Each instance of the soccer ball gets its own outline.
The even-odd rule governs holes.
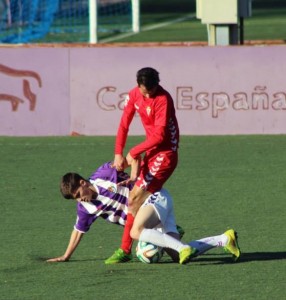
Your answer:
[[[136,248],[136,255],[139,260],[144,263],[150,264],[151,263],[158,263],[161,258],[163,254],[163,249],[151,243],[139,241]]]

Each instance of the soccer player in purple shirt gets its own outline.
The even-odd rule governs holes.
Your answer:
[[[95,220],[100,217],[112,223],[124,226],[128,212],[127,201],[129,191],[132,187],[132,182],[126,186],[117,186],[117,184],[128,179],[129,175],[122,171],[117,171],[110,162],[104,164],[93,173],[88,180],[85,179],[76,173],[67,173],[62,177],[60,190],[65,199],[75,199],[78,201],[77,206],[77,218],[70,239],[68,246],[64,255],[47,261],[68,261],[80,242],[83,234],[87,232]]]
[[[69,260],[79,244],[83,236],[89,229],[95,220],[100,217],[112,223],[125,226],[128,209],[127,201],[129,192],[132,188],[132,184],[129,180],[128,174],[116,170],[111,163],[105,163],[94,172],[88,180],[76,173],[68,173],[62,177],[61,184],[61,192],[65,199],[77,199],[77,219],[72,232],[69,243],[65,252],[62,256],[46,260],[49,262],[64,262]],[[182,264],[188,262],[191,257],[199,255],[212,248],[221,246],[233,254],[235,261],[240,255],[240,251],[236,239],[235,233],[232,229],[227,231],[221,235],[207,238],[185,244],[180,241],[179,234],[177,230],[173,209],[172,199],[166,190],[163,189],[151,195],[144,203],[141,211],[135,219],[131,234],[134,239],[149,242],[165,248],[165,251],[171,256],[173,260]],[[192,256],[182,260],[181,251],[187,248],[192,248]],[[147,209],[151,214],[143,213]],[[156,225],[156,229],[152,228]]]

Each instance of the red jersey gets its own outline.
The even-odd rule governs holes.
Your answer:
[[[138,87],[136,87],[130,91],[127,99],[126,100],[125,106],[118,130],[115,146],[115,154],[123,154],[123,150],[125,146],[126,141],[130,124],[136,112],[139,114],[146,133],[146,140],[132,148],[130,151],[131,156],[135,158],[144,152],[149,151],[155,148],[159,151],[177,151],[179,142],[179,128],[175,113],[175,109],[173,100],[169,93],[160,86],[159,85],[155,95],[151,98],[147,98],[142,95]]]

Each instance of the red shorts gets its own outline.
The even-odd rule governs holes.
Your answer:
[[[164,184],[169,178],[175,169],[177,165],[178,161],[178,153],[171,151],[162,151],[160,152],[154,152],[156,153],[151,152],[146,154],[141,165],[141,170],[139,175],[135,184],[142,189],[146,190],[151,193],[158,191],[162,188]]]

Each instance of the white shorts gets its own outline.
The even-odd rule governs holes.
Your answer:
[[[149,205],[153,206],[159,218],[161,223],[155,228],[164,233],[178,233],[174,214],[173,204],[173,200],[170,194],[164,189],[162,189],[158,192],[156,192],[148,197],[143,204],[142,207]]]

